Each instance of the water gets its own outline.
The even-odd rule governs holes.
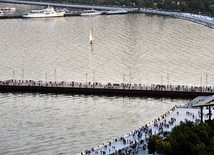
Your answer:
[[[109,82],[114,83],[139,83],[148,85],[153,84],[214,85],[214,73],[210,72],[213,68],[214,30],[201,25],[179,19],[159,16],[140,14],[129,14],[125,15],[82,17],[74,17],[43,19],[16,19],[0,20],[1,34],[0,80],[14,79],[48,80],[85,82],[94,81],[105,84]],[[65,95],[22,93],[0,93],[0,154],[74,154],[101,144],[137,128],[160,116],[176,104],[181,106],[189,101],[187,100],[162,98],[101,96],[85,95]],[[94,31],[95,43],[93,47],[89,47],[89,32],[92,27]],[[15,5],[17,12],[25,12],[29,6]],[[0,6],[15,6],[12,4],[4,4]],[[29,7],[33,9],[34,5]]]

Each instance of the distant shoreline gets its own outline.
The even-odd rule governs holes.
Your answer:
[[[214,18],[212,17],[205,16],[196,14],[187,13],[181,12],[177,12],[163,11],[146,9],[130,8],[112,7],[98,6],[80,5],[63,4],[57,3],[39,2],[35,2],[11,0],[0,0],[0,2],[11,3],[19,4],[34,5],[38,5],[45,6],[49,5],[55,7],[75,8],[78,9],[89,9],[106,10],[110,10],[121,9],[126,10],[130,12],[136,12],[150,14],[161,15],[170,16],[176,18],[182,19],[194,22],[208,27],[214,29]]]

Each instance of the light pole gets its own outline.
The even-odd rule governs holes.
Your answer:
[[[163,79],[161,74],[161,85],[163,85]]]
[[[87,86],[87,73],[86,75],[86,88]]]
[[[167,72],[167,85],[169,85],[169,74]]]
[[[24,69],[22,69],[22,79],[24,82]]]
[[[54,71],[54,79],[56,83],[56,68]]]
[[[14,81],[14,69],[13,71],[13,83]]]
[[[95,71],[93,71],[93,89],[95,85]]]
[[[124,81],[125,79],[125,75],[123,75],[123,89],[125,89],[125,85]]]
[[[45,81],[47,84],[47,73],[45,73]]]

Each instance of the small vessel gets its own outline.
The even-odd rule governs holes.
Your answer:
[[[103,14],[109,15],[120,14],[124,14],[129,13],[125,10],[109,10],[111,11],[107,11]]]
[[[55,11],[53,7],[49,7],[49,6],[41,10],[31,10],[30,12],[24,13],[22,15],[23,18],[39,18],[54,17],[60,17],[64,16],[65,12],[63,11]]]
[[[80,13],[81,16],[85,16],[96,15],[100,15],[102,12],[92,9],[93,10],[85,10]]]
[[[94,44],[94,40],[93,29],[91,29],[89,37],[89,40],[91,45]]]
[[[4,16],[5,15],[3,11],[1,9],[0,11],[0,16]]]
[[[17,9],[13,7],[12,8],[8,7],[4,8],[1,8],[1,10],[6,11],[15,11]]]

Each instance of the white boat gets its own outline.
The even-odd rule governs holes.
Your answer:
[[[80,13],[81,16],[85,16],[96,15],[100,15],[102,12],[92,9],[93,10],[85,10]]]
[[[31,11],[27,13],[23,13],[22,16],[24,18],[39,18],[54,17],[60,17],[64,16],[65,12],[57,11],[55,11],[53,7],[49,7],[49,6],[41,10],[31,10]]]
[[[125,10],[109,10],[111,11],[106,11],[105,14],[107,15],[120,14],[125,14],[129,12]]]
[[[0,11],[0,16],[4,16],[5,15],[3,11],[1,9]]]
[[[89,40],[91,45],[94,44],[94,40],[93,29],[91,29],[89,37]]]

